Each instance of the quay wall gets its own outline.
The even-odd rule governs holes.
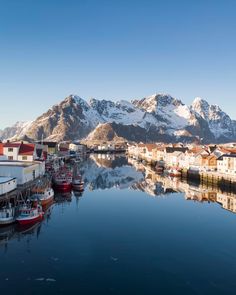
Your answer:
[[[182,169],[182,178],[188,180],[196,182],[202,185],[219,187],[223,189],[234,191],[236,192],[236,177],[216,172],[200,172],[187,169]]]

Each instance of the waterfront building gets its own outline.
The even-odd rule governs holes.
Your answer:
[[[58,150],[58,144],[57,142],[49,141],[42,141],[44,142],[39,141],[38,143],[44,146],[44,153],[47,155],[48,154],[52,155],[57,154]]]
[[[6,194],[16,189],[17,185],[17,180],[16,178],[8,177],[0,177],[0,195]]]
[[[217,164],[217,171],[221,173],[229,175],[236,176],[236,154],[224,154],[226,155],[222,155],[219,159],[218,157]]]
[[[182,152],[183,154],[189,149],[186,147],[180,147],[166,146],[164,152],[164,162],[165,162],[167,166],[172,166],[176,166],[177,159],[180,155]],[[173,165],[172,164],[172,162],[175,162],[175,164]]]
[[[22,185],[28,182],[32,181],[37,178],[44,175],[45,173],[45,162],[41,161],[30,162],[24,161],[10,161],[6,160],[8,161],[0,161],[0,175],[6,177],[16,178],[17,179],[17,183],[18,185]]]
[[[155,156],[154,158],[155,152],[156,147],[157,149],[157,145],[155,144],[145,144],[144,148],[143,149],[143,156],[146,161],[151,163],[152,161],[156,161]]]
[[[3,150],[3,143],[0,142],[0,161],[3,160],[7,160],[7,157],[4,155]]]
[[[22,143],[18,143],[8,142],[3,145],[3,153],[7,158],[8,160],[13,161],[17,161],[18,159],[19,152],[21,144]]]
[[[43,146],[38,144],[31,143],[17,142],[7,142],[3,144],[1,144],[0,151],[0,156],[2,152],[2,155],[6,157],[5,158],[1,158],[2,160],[17,161],[26,161],[31,162],[43,158]]]
[[[73,152],[81,154],[86,153],[87,149],[86,145],[82,144],[78,142],[72,142],[74,143],[70,143],[69,146],[70,151],[74,151]]]
[[[160,162],[164,161],[164,157],[165,147],[163,146],[158,146],[156,147],[152,150],[153,160],[157,160],[155,161]]]
[[[36,145],[34,144],[21,144],[20,146],[18,155],[17,160],[20,161],[27,161],[31,162],[35,160],[37,157],[36,149]]]

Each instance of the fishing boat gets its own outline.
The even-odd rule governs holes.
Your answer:
[[[16,219],[17,222],[21,225],[26,225],[38,222],[42,220],[43,218],[44,212],[43,214],[42,206],[39,204],[34,202],[34,203],[33,207],[30,201],[26,201],[28,202],[20,208],[19,211],[19,215]]]
[[[83,183],[82,178],[79,174],[77,177],[73,177],[72,182],[72,189],[74,190],[83,191],[84,189],[84,181]]]
[[[15,216],[15,207],[12,206],[10,202],[8,205],[0,209],[0,225],[6,225],[14,223],[16,219]]]
[[[53,184],[56,191],[63,192],[67,192],[71,191],[72,187],[72,174],[66,167],[62,167],[60,170],[53,175]]]
[[[172,177],[181,177],[181,171],[177,168],[172,168],[168,170],[168,175]]]
[[[162,174],[164,171],[164,167],[162,166],[157,165],[156,168],[156,170],[158,174]]]
[[[82,179],[82,177],[79,171],[79,167],[78,164],[75,163],[73,171],[72,182],[72,189],[76,191],[83,191],[84,189],[84,183]]]
[[[51,187],[47,186],[45,187],[36,187],[32,189],[32,193],[33,193],[31,197],[29,198],[33,201],[37,200],[42,204],[40,205],[45,206],[52,202],[54,198],[54,191]]]

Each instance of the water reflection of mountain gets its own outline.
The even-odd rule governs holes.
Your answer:
[[[128,188],[132,186],[133,184],[141,181],[145,178],[141,171],[137,171],[134,167],[128,164],[127,158],[123,156],[106,155],[102,155],[93,155],[88,158],[87,161],[83,162],[80,168],[81,174],[86,187],[87,185],[90,190],[102,189],[106,189],[114,187],[121,189]]]
[[[102,155],[97,154],[91,155],[88,160],[82,163],[80,168],[82,176],[86,186],[91,190],[102,189],[107,189],[115,187],[120,189],[127,188],[144,192],[151,196],[164,196],[170,193],[177,192],[183,193],[186,200],[201,202],[215,202],[220,204],[223,208],[236,213],[236,195],[229,193],[223,193],[215,188],[208,188],[201,186],[192,185],[188,183],[180,181],[180,179],[175,179],[167,177],[164,177],[156,173],[151,167],[124,156],[100,154]]]
[[[128,164],[127,158],[122,154],[121,155],[113,154],[93,154],[89,157],[96,163],[97,166],[108,168],[113,168],[121,167]]]

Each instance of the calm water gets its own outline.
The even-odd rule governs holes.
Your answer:
[[[199,189],[167,179],[163,180],[141,165],[127,160],[123,157],[102,159],[93,157],[80,166],[87,186],[82,196],[57,196],[57,203],[53,205],[42,223],[30,229],[23,229],[16,227],[0,228],[0,294],[151,294],[236,294],[236,214],[222,208],[224,204],[216,201],[225,196],[211,190]]]

